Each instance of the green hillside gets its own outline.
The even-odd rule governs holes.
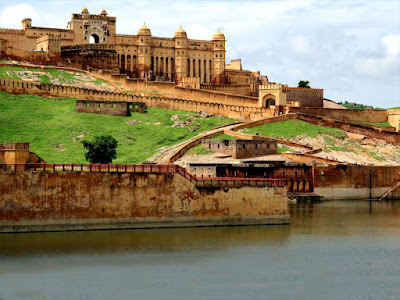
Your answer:
[[[49,98],[26,95],[16,95],[0,92],[0,143],[6,141],[29,142],[31,151],[35,152],[47,162],[52,163],[86,163],[84,156],[85,151],[80,141],[84,139],[92,139],[95,135],[110,134],[118,140],[120,146],[117,148],[118,158],[113,162],[118,163],[141,163],[154,154],[159,148],[179,143],[205,130],[224,124],[234,122],[228,118],[215,116],[206,118],[192,112],[167,110],[159,108],[149,108],[146,114],[134,113],[129,117],[121,117],[74,112],[76,99],[68,98]],[[186,121],[182,128],[175,128],[170,125],[178,126]]]

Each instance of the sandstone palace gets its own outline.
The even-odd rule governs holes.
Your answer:
[[[62,67],[71,67],[109,75],[109,77],[123,75],[127,81],[122,84],[132,86],[133,82],[144,84],[151,84],[162,92],[168,87],[168,93],[173,96],[207,103],[212,102],[214,109],[206,109],[213,113],[229,115],[234,112],[248,119],[263,117],[287,112],[289,108],[304,107],[324,107],[323,89],[303,89],[269,82],[267,76],[263,76],[258,72],[243,70],[240,59],[233,60],[230,64],[225,64],[225,35],[219,30],[208,40],[189,39],[184,29],[180,27],[171,38],[152,36],[151,30],[144,24],[138,31],[137,35],[116,34],[116,17],[109,16],[105,9],[99,14],[91,14],[85,7],[81,13],[74,13],[66,29],[34,27],[30,18],[22,19],[22,29],[0,29],[0,58],[29,62],[40,65],[54,65]],[[167,83],[182,88],[171,91],[171,87]]]

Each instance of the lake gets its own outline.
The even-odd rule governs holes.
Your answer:
[[[368,202],[370,201],[348,201],[291,204],[291,225],[166,229],[103,231],[0,234],[0,299],[241,299],[400,299],[400,201]]]

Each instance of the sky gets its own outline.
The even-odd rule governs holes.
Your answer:
[[[242,59],[243,69],[260,72],[268,76],[269,81],[296,86],[300,80],[309,80],[311,88],[324,88],[324,97],[338,102],[343,101],[355,102],[383,108],[400,106],[400,0],[328,1],[301,0],[293,1],[210,1],[124,0],[102,1],[82,0],[78,1],[64,0],[53,1],[45,0],[26,1],[10,0],[1,0],[0,5],[0,27],[21,29],[22,18],[31,17],[33,26],[65,28],[73,13],[79,13],[85,5],[91,14],[99,14],[102,9],[106,9],[109,15],[117,17],[117,34],[137,34],[138,29],[145,23],[151,30],[153,36],[172,37],[180,25],[185,29],[189,38],[210,40],[214,32],[220,29],[226,36],[226,63],[233,59]]]

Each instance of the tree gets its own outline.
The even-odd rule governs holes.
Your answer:
[[[93,164],[97,163],[104,164],[108,164],[112,162],[112,160],[116,158],[116,149],[118,145],[118,141],[114,139],[111,135],[104,135],[100,136],[96,136],[93,141],[85,141],[87,140],[82,141],[83,146],[89,151],[85,155],[86,160]]]
[[[309,81],[299,81],[298,86],[300,88],[310,88],[309,83]]]

